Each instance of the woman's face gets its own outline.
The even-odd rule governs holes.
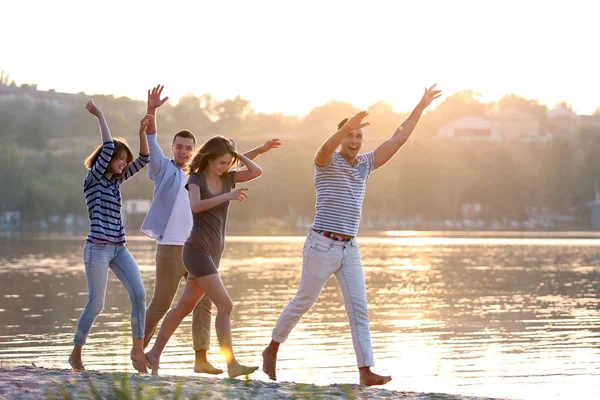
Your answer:
[[[119,153],[117,155],[110,163],[109,167],[109,171],[114,175],[118,175],[122,174],[124,170],[127,166],[127,153],[125,149],[120,149]]]
[[[233,160],[233,154],[228,153],[208,161],[208,169],[210,173],[220,176],[227,171],[230,167]]]

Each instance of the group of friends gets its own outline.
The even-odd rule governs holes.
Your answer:
[[[82,351],[95,320],[103,309],[109,268],[129,292],[131,303],[131,329],[133,341],[130,357],[134,368],[141,373],[158,374],[161,355],[170,338],[186,316],[193,312],[192,332],[195,355],[194,371],[198,373],[219,374],[224,372],[208,362],[212,304],[218,309],[214,325],[229,377],[249,375],[259,368],[240,364],[234,354],[231,331],[232,301],[220,277],[219,264],[224,251],[227,215],[231,201],[245,201],[248,189],[237,185],[259,178],[263,170],[253,161],[260,155],[281,146],[280,139],[270,139],[260,146],[244,153],[238,152],[235,141],[221,136],[212,137],[198,148],[195,136],[188,130],[177,131],[172,140],[172,158],[166,157],[157,140],[157,111],[169,98],[162,96],[163,86],[159,85],[148,91],[147,112],[139,124],[139,153],[136,159],[124,139],[112,137],[103,113],[90,99],[85,108],[98,119],[102,143],[85,161],[88,171],[83,183],[91,229],[85,243],[83,255],[88,288],[88,301],[78,321],[69,362],[74,371],[84,370]],[[425,89],[422,98],[409,116],[390,137],[371,152],[359,154],[364,140],[367,112],[363,111],[338,123],[337,130],[318,147],[314,158],[316,201],[316,215],[303,246],[302,268],[296,295],[282,311],[272,332],[271,341],[262,353],[264,374],[275,381],[278,351],[302,316],[313,306],[331,275],[335,275],[343,295],[355,351],[360,383],[366,385],[381,385],[391,381],[391,376],[379,375],[370,370],[374,365],[365,282],[359,246],[356,240],[367,182],[371,173],[389,161],[409,138],[424,111],[442,93],[433,86]],[[154,292],[150,304],[146,305],[146,294],[139,267],[126,246],[125,230],[122,223],[120,185],[147,166],[154,189],[153,201],[140,231],[157,242]],[[170,308],[183,278],[186,288],[176,305]],[[163,316],[163,321],[150,350],[146,351]]]

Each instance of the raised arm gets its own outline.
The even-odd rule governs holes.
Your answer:
[[[314,158],[314,161],[317,166],[323,167],[329,165],[331,162],[335,151],[339,146],[341,141],[347,134],[356,129],[360,129],[370,124],[367,122],[363,123],[362,120],[369,114],[365,111],[361,111],[352,117],[339,129],[324,142],[317,152]]]
[[[146,130],[149,123],[154,117],[147,115],[141,120],[139,130],[140,149],[138,158],[128,165],[125,169],[122,174],[118,179],[119,183],[126,181],[138,172],[149,162],[150,158],[148,151],[148,143],[146,135]]]
[[[86,105],[86,109],[93,115],[97,117],[99,123],[101,134],[101,138],[103,143],[108,141],[112,141],[112,137],[110,132],[106,121],[102,111],[94,104],[93,100],[88,100]]]
[[[157,132],[157,122],[156,117],[157,109],[165,103],[169,98],[167,97],[160,99],[164,87],[159,84],[151,90],[148,90],[147,111],[147,115],[150,115],[154,117],[149,123],[146,129],[146,134],[150,135]]]
[[[141,155],[145,155],[149,156],[149,148],[147,136],[146,134],[147,126],[150,122],[154,120],[154,117],[150,115],[145,115],[140,123],[139,134],[139,142],[140,140],[139,153]]]
[[[187,186],[189,191],[189,196],[192,212],[196,213],[204,211],[214,207],[228,200],[233,201],[233,200],[244,201],[248,196],[246,192],[249,189],[245,188],[238,189],[204,200],[201,197],[200,188],[198,185],[189,183]]]
[[[89,100],[85,106],[88,111],[98,119],[99,127],[100,125],[101,138],[103,145],[100,155],[94,164],[91,169],[92,176],[97,180],[100,180],[106,171],[110,163],[114,149],[114,144],[105,118],[101,110],[94,104],[93,100]]]
[[[245,165],[247,169],[236,172],[233,181],[234,183],[238,183],[250,181],[257,178],[262,175],[262,169],[255,163],[243,154],[238,154],[240,161]]]
[[[400,148],[408,139],[414,130],[425,108],[431,104],[433,100],[441,96],[441,90],[434,90],[436,84],[435,84],[429,88],[425,88],[423,96],[418,104],[405,121],[399,126],[390,139],[383,142],[374,152],[375,158],[375,168],[379,168],[392,158]]]
[[[269,151],[269,150],[277,148],[281,146],[280,139],[274,138],[276,139],[271,139],[267,141],[262,145],[246,152],[242,154],[250,160],[254,160],[257,157]]]
[[[153,117],[149,122],[146,128],[146,133],[148,141],[150,155],[149,170],[149,176],[152,180],[163,172],[165,167],[169,161],[169,159],[165,157],[161,148],[157,141],[157,123],[156,119],[157,115],[157,109],[168,100],[168,96],[163,99],[160,98],[164,87],[159,84],[151,90],[148,90],[147,109],[146,113]]]

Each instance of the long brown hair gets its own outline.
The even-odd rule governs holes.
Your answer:
[[[114,144],[114,149],[109,165],[113,160],[117,158],[121,150],[125,150],[126,154],[126,161],[129,165],[133,160],[133,155],[131,150],[126,142],[124,138],[113,138],[112,140]],[[100,156],[102,149],[103,145],[100,145],[96,150],[85,159],[84,164],[89,171],[96,162]],[[113,177],[118,177],[121,175],[113,175]]]
[[[196,172],[200,172],[204,171],[208,164],[208,162],[226,154],[231,154],[233,157],[230,167],[234,165],[238,159],[237,153],[231,142],[223,136],[215,136],[211,138],[199,149],[197,151],[189,165],[189,174]]]

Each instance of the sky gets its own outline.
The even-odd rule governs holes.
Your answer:
[[[592,113],[600,104],[598,17],[593,1],[482,0],[478,1],[378,1],[259,1],[109,1],[98,2],[57,0],[51,1],[3,0],[0,14],[0,68],[19,84],[38,83],[38,89],[120,95],[144,100],[148,87],[161,83],[174,104],[182,95],[208,93],[219,99],[241,96],[251,101],[251,107],[260,112],[305,115],[313,108],[332,100],[345,100],[362,109],[379,100],[391,103],[395,111],[410,111],[418,101],[425,87],[436,82],[446,95],[468,89],[481,93],[483,101],[493,101],[510,92],[551,106],[564,100],[582,114]]]

